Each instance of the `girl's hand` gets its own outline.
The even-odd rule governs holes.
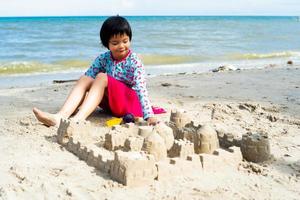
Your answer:
[[[154,117],[149,117],[147,120],[148,125],[153,125],[153,126],[157,124],[158,122],[156,118]]]

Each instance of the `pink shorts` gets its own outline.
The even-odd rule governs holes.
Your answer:
[[[108,84],[107,89],[103,98],[99,106],[105,110],[110,111],[114,116],[119,117],[123,117],[125,114],[130,113],[134,115],[136,117],[143,117],[143,114],[141,105],[137,94],[135,90],[132,89],[122,82],[108,75],[107,76],[108,80]]]

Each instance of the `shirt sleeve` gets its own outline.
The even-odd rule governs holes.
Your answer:
[[[106,54],[102,54],[100,55],[96,58],[88,69],[85,73],[85,75],[91,77],[95,79],[98,73],[100,72],[104,72],[106,71],[105,69],[105,65],[102,63],[104,63],[105,55]]]
[[[145,72],[144,67],[141,61],[137,56],[138,55],[134,55],[132,59],[132,66],[135,70],[134,71],[134,85],[132,88],[136,91],[140,101],[142,108],[144,119],[154,116],[154,114],[149,100],[148,93],[146,87]]]

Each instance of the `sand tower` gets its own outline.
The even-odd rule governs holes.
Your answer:
[[[183,110],[172,110],[171,113],[170,118],[170,122],[173,122],[177,128],[181,128],[185,126],[186,124],[190,122],[190,121],[189,117],[188,117],[186,112]]]
[[[149,136],[145,138],[142,150],[148,153],[148,154],[152,154],[155,158],[156,161],[162,160],[166,158],[167,156],[167,150],[164,139],[155,131],[153,131]]]
[[[215,149],[219,148],[219,142],[218,137],[216,132],[211,126],[207,125],[203,125],[197,132],[195,137],[194,140],[194,144],[195,152],[198,153],[207,153],[212,154]]]
[[[255,134],[248,132],[250,133],[245,134],[242,136],[241,147],[242,154],[244,159],[248,161],[255,162],[262,162],[268,160],[270,157],[270,152],[269,139],[267,135],[263,134],[253,133]]]

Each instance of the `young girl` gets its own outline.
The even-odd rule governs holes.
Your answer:
[[[67,98],[63,106],[58,113],[54,114],[47,113],[36,108],[32,109],[36,117],[39,121],[48,126],[58,125],[61,118],[69,118],[78,108],[78,112],[73,117],[74,120],[84,120],[99,106],[112,112],[113,116],[121,117],[128,113],[132,114],[136,117],[142,117],[147,120],[149,125],[155,125],[156,121],[149,100],[146,88],[145,73],[143,65],[137,54],[131,51],[130,46],[132,35],[131,27],[126,19],[120,16],[112,16],[105,20],[101,28],[100,33],[101,42],[109,51],[99,55],[85,73],[78,81]]]

